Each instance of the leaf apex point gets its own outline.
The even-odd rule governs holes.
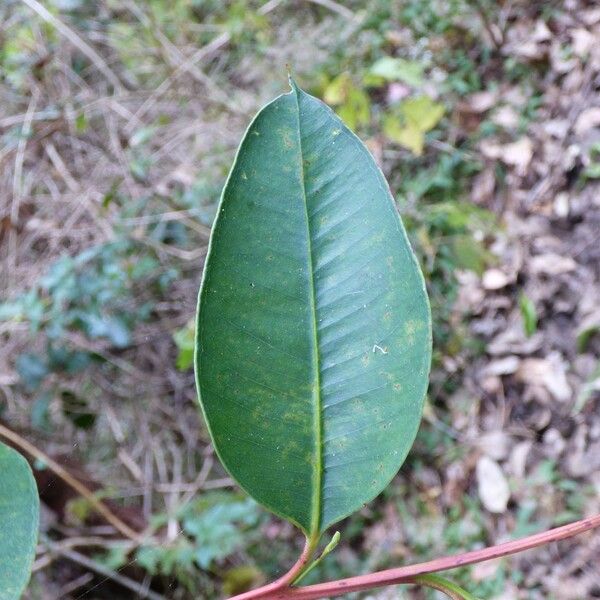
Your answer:
[[[289,65],[286,65],[288,73],[288,81],[291,88],[293,92],[297,93],[300,89],[293,76]]]

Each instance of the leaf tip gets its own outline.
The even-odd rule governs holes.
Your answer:
[[[289,64],[287,62],[286,66],[288,77],[288,81],[292,91],[296,93],[299,91],[299,87],[296,82],[292,74],[291,68]]]

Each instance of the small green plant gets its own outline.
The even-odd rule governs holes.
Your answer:
[[[154,256],[134,241],[123,235],[114,241],[91,247],[74,256],[64,256],[56,260],[33,288],[7,302],[0,302],[0,321],[27,323],[31,339],[36,341],[37,347],[16,356],[15,366],[25,392],[35,397],[32,413],[32,423],[37,427],[46,427],[48,403],[51,396],[60,397],[63,412],[77,427],[85,428],[93,426],[94,418],[88,405],[90,401],[71,389],[64,389],[51,375],[58,374],[82,381],[82,373],[93,364],[105,362],[108,350],[118,352],[130,346],[136,326],[147,321],[153,313],[155,296],[159,296],[167,290],[175,275],[173,269],[165,270]]]
[[[538,319],[536,308],[534,302],[528,296],[523,293],[519,294],[519,306],[523,322],[524,330],[527,336],[530,337],[536,332]]]

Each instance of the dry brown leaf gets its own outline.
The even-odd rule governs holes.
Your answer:
[[[558,459],[566,447],[566,443],[559,431],[555,428],[550,428],[544,434],[543,439],[546,455],[554,459]]]
[[[577,68],[579,64],[579,59],[575,57],[570,58],[565,54],[563,46],[560,40],[556,39],[551,43],[550,52],[550,59],[552,70],[556,73],[561,74],[565,74],[570,72]]]
[[[496,430],[484,433],[478,439],[477,444],[483,453],[494,460],[504,460],[508,455],[512,441],[509,435],[505,432],[501,430]]]
[[[565,256],[561,256],[555,253],[549,253],[545,254],[539,255],[530,258],[529,266],[532,273],[536,274],[557,275],[573,271],[577,268],[577,264],[572,258]]]
[[[484,376],[492,376],[507,375],[516,373],[520,365],[521,361],[517,356],[512,355],[490,361],[483,371]]]
[[[572,390],[567,378],[567,366],[562,356],[559,352],[555,351],[550,353],[546,358],[527,358],[522,361],[516,374],[517,379],[529,385],[545,388],[558,402],[566,402],[572,397]]]
[[[574,128],[576,134],[581,135],[587,133],[591,129],[600,126],[600,107],[591,107],[582,111],[577,118]]]
[[[478,461],[476,471],[479,497],[484,507],[490,512],[500,514],[505,512],[510,498],[510,492],[507,480],[499,464],[489,457],[484,455]]]
[[[532,39],[537,42],[541,42],[548,41],[552,39],[552,33],[546,24],[543,20],[536,21],[534,30],[532,34]]]
[[[466,101],[466,105],[470,110],[471,112],[480,113],[486,112],[496,104],[497,100],[497,94],[490,91],[484,91],[471,94]]]
[[[585,10],[581,11],[579,15],[580,19],[587,25],[590,26],[595,24],[600,23],[600,7],[596,8]]]
[[[496,124],[507,129],[511,130],[516,128],[519,124],[520,118],[518,114],[513,107],[509,106],[503,106],[493,113],[492,121]]]
[[[553,120],[549,120],[543,123],[542,126],[543,130],[550,136],[556,138],[560,140],[564,139],[567,135],[570,127],[568,119],[555,119]]]
[[[583,57],[589,54],[592,49],[598,42],[597,38],[589,30],[582,28],[571,30],[572,44],[573,51],[578,57]]]
[[[514,477],[522,479],[524,477],[526,469],[526,465],[529,454],[533,446],[533,442],[529,441],[520,442],[512,449],[509,460],[510,471]]]
[[[515,316],[511,320],[509,325],[488,344],[487,350],[488,354],[495,355],[517,354],[522,355],[532,354],[540,349],[544,340],[543,335],[539,332],[528,338],[525,334],[520,316]]]
[[[525,174],[533,156],[533,143],[528,137],[524,137],[514,142],[503,145],[496,144],[486,141],[482,142],[481,146],[481,150],[484,155],[489,158],[502,160],[505,164],[515,167],[518,174],[523,175]]]
[[[505,287],[511,282],[511,278],[502,270],[497,268],[493,268],[486,270],[482,277],[482,285],[485,290],[498,290]]]
[[[477,204],[484,205],[488,203],[492,199],[496,184],[494,171],[491,167],[487,167],[480,172],[473,180],[471,191],[471,201]]]
[[[570,204],[569,197],[568,193],[562,192],[557,194],[554,200],[553,205],[554,214],[560,218],[564,218],[568,217],[569,213],[569,208]]]

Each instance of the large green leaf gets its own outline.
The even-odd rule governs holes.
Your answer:
[[[430,313],[423,279],[383,176],[363,144],[326,105],[292,85],[292,91],[279,97],[259,111],[244,137],[224,190],[212,236],[200,294],[197,329],[196,374],[201,403],[217,451],[226,468],[246,491],[274,512],[297,524],[313,541],[329,526],[370,501],[387,485],[404,460],[416,435],[427,385],[431,351]]]
[[[22,456],[0,442],[0,600],[16,600],[20,597],[29,579],[37,540],[39,516],[39,502],[36,485],[28,464]]]

